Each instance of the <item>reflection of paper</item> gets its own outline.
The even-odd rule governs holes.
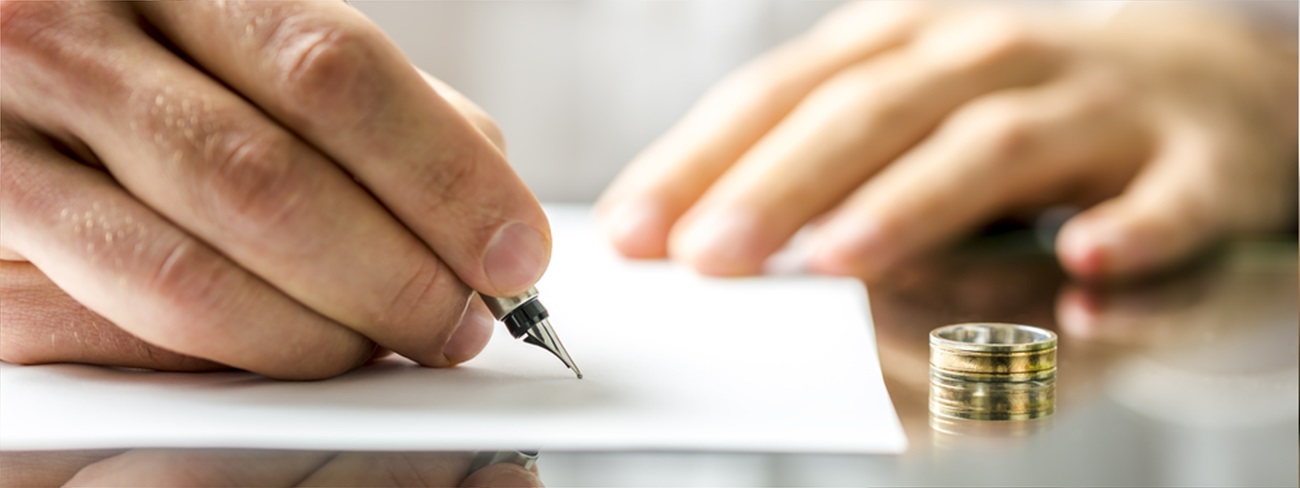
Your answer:
[[[425,369],[395,358],[332,380],[317,382],[275,382],[244,373],[169,374],[66,365],[28,367],[0,364],[0,450],[165,446],[385,450],[544,448],[566,450],[635,449],[856,452],[900,452],[906,442],[881,378],[862,286],[854,281],[824,278],[707,279],[663,262],[625,262],[615,257],[589,228],[584,207],[551,207],[555,252],[549,273],[539,286],[557,332],[587,377],[580,381],[544,350],[512,339],[500,328],[483,355],[467,364],[446,370]]]

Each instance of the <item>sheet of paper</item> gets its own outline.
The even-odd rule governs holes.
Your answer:
[[[500,325],[487,349],[475,361],[450,369],[427,369],[396,357],[328,381],[280,383],[245,373],[174,374],[70,365],[27,366],[0,364],[0,450],[133,447],[230,447],[357,450],[449,450],[535,448],[558,450],[615,449],[899,453],[907,444],[881,377],[864,289],[857,281],[814,277],[707,279],[665,262],[631,262],[617,258],[592,229],[586,207],[550,207],[555,249],[552,264],[539,289],[561,339],[586,375],[581,381],[545,350],[512,339]]]

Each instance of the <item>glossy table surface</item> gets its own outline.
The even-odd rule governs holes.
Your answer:
[[[1297,251],[1294,241],[1237,242],[1189,268],[1148,282],[1108,288],[1090,287],[1068,282],[1051,256],[1012,237],[1008,242],[986,242],[922,262],[882,283],[870,284],[869,293],[885,379],[911,445],[901,456],[615,454],[553,454],[543,464],[547,481],[557,485],[626,484],[828,485],[1149,486],[1296,486],[1300,463],[1297,414],[1300,378],[1300,291],[1297,287]],[[980,321],[1024,323],[1051,329],[1059,334],[1056,413],[1043,419],[1017,422],[946,422],[929,414],[928,332],[944,324]]]
[[[1150,282],[1098,289],[1068,282],[1051,256],[1025,238],[989,239],[916,263],[886,281],[868,285],[885,380],[911,444],[907,452],[896,456],[694,453],[543,453],[538,465],[544,481],[551,486],[666,485],[670,486],[863,485],[1296,486],[1298,482],[1300,381],[1300,290],[1297,283],[1297,247],[1294,239],[1236,242],[1191,267]],[[943,324],[979,321],[1025,323],[1057,331],[1060,338],[1055,414],[1036,421],[946,422],[929,414],[928,332]],[[229,452],[188,452],[184,458],[189,465],[238,470]],[[328,453],[278,453],[288,465],[345,459]],[[6,467],[28,469],[43,453],[6,461]],[[175,456],[138,456],[145,463],[175,464]],[[354,469],[374,469],[375,462],[354,462]],[[76,460],[59,469],[72,474]],[[86,459],[104,458],[105,453],[90,453]],[[289,476],[286,485],[303,479]]]

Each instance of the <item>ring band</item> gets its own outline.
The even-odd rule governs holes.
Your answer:
[[[1055,368],[1033,372],[1019,373],[976,373],[960,371],[946,371],[931,367],[931,381],[946,379],[950,381],[967,382],[1035,382],[1055,378],[1056,374]]]
[[[937,328],[930,335],[930,361],[932,368],[949,373],[989,375],[1002,375],[1005,380],[1018,381],[1055,370],[1057,337],[1053,332],[1038,328],[1024,325],[992,323],[966,323]]]
[[[955,421],[1025,421],[1050,416],[1055,412],[1055,394],[1057,337],[1053,332],[1025,325],[994,323],[964,323],[937,328],[930,333],[930,385],[929,404],[932,428],[941,429]]]

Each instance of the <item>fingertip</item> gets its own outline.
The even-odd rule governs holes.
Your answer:
[[[658,259],[668,256],[668,236],[673,224],[673,218],[660,206],[647,202],[625,200],[602,207],[597,216],[598,224],[618,253],[630,258],[643,259]]]
[[[739,212],[710,209],[688,220],[684,219],[683,224],[674,229],[669,239],[669,256],[704,275],[719,276],[741,276],[759,274],[762,270],[762,263],[773,251],[766,241],[771,237],[766,235],[762,223],[755,217]]]
[[[1095,219],[1078,216],[1068,222],[1059,233],[1056,244],[1058,259],[1067,272],[1076,277],[1087,280],[1096,280],[1105,278],[1107,274],[1107,255],[1110,251],[1108,248],[1113,241],[1113,237],[1108,235],[1109,231],[1096,224]]]
[[[1203,251],[1222,235],[1223,230],[1219,214],[1204,194],[1165,194],[1155,195],[1131,192],[1099,205],[1068,221],[1058,237],[1057,248],[1063,266],[1076,277],[1112,281],[1133,279],[1163,271],[1186,261]]]
[[[1163,239],[1180,239],[1190,237],[1178,235],[1177,229],[1161,228],[1162,222],[1134,209],[1126,209],[1112,205],[1096,209],[1070,220],[1061,231],[1057,244],[1058,258],[1065,270],[1077,278],[1088,281],[1114,281],[1137,277],[1150,273],[1182,257],[1179,250],[1184,244],[1177,242],[1159,242]]]
[[[814,273],[827,275],[842,276],[856,275],[859,264],[852,251],[841,246],[836,243],[826,243],[818,242],[811,253],[807,265],[808,269]]]
[[[518,465],[505,463],[499,463],[487,466],[472,473],[460,485],[464,487],[503,488],[527,488],[544,486],[538,475]]]
[[[892,263],[892,255],[887,248],[888,242],[879,225],[867,220],[844,221],[837,218],[819,229],[815,237],[815,244],[808,263],[809,269],[816,273],[840,276],[851,276],[869,279],[877,277]]]
[[[550,239],[548,235],[530,225],[519,222],[511,222],[502,226],[493,237],[483,257],[483,273],[494,289],[493,296],[511,296],[524,292],[541,278],[548,266],[551,252]]]

